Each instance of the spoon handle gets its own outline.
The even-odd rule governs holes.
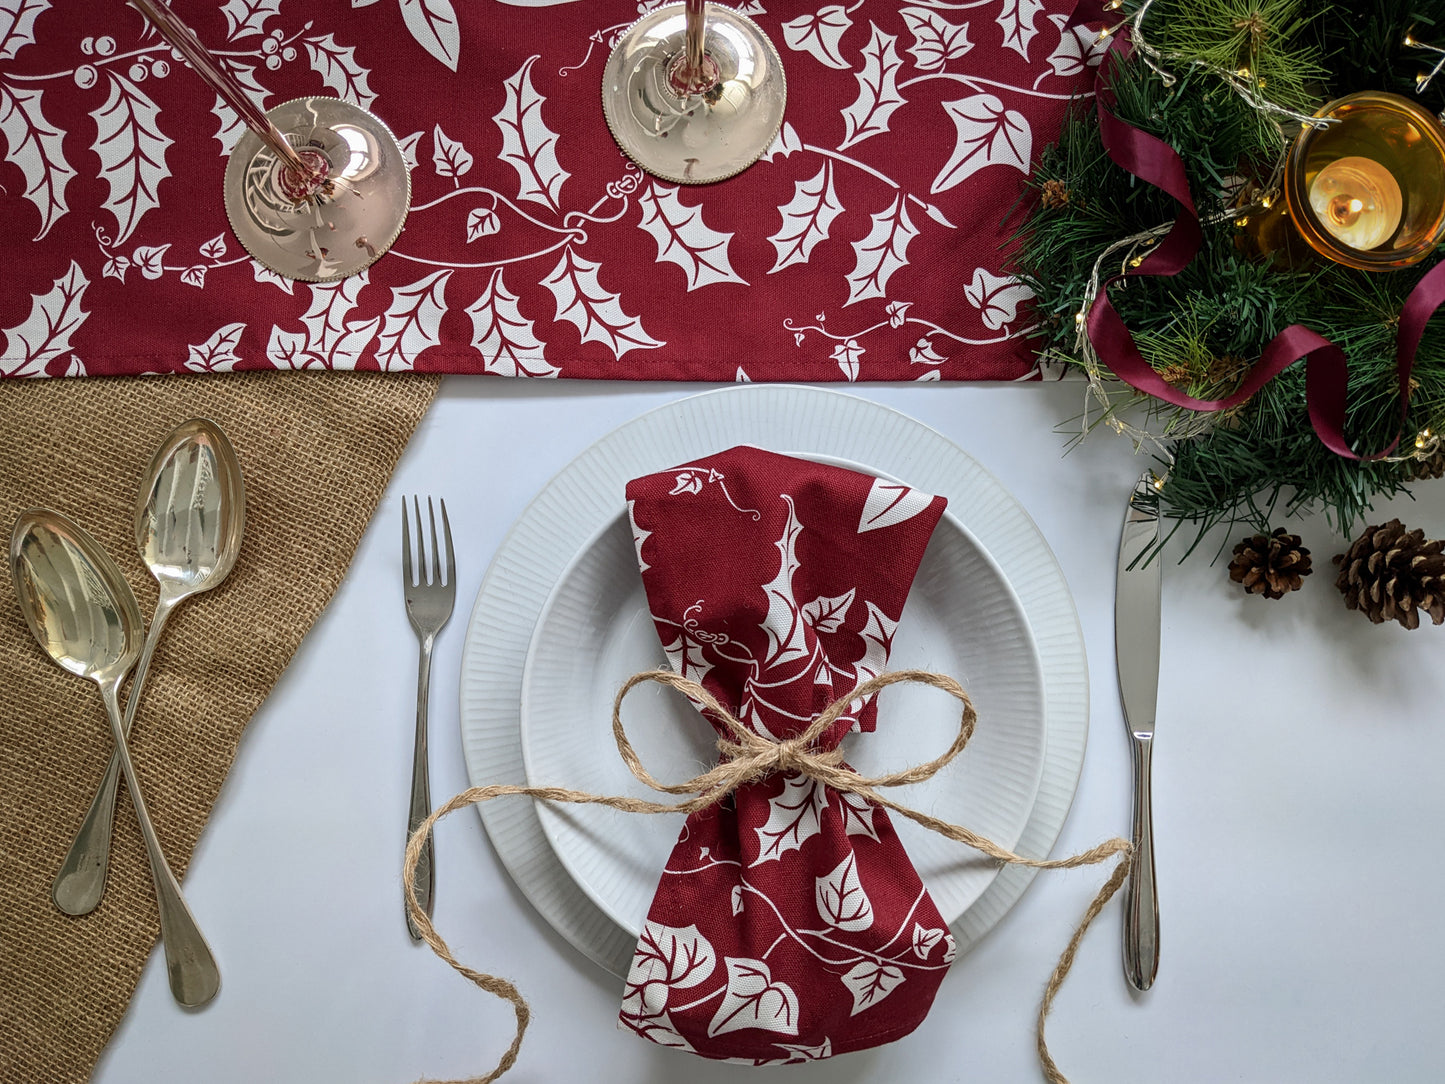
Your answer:
[[[165,858],[144,802],[126,740],[116,682],[101,686],[124,776],[145,844],[156,892],[162,937],[170,986],[177,1002],[186,1007],[197,1007],[211,1000],[219,990],[220,978],[218,966],[185,901],[180,887]]]
[[[121,769],[119,751],[115,749],[83,822],[52,885],[52,900],[62,912],[76,916],[88,914],[98,906],[103,896],[106,881],[116,799]],[[163,593],[158,602],[140,658],[131,680],[122,729],[127,736],[132,726],[140,696],[161,631],[178,600]]]

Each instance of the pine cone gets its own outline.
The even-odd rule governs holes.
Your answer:
[[[1440,478],[1445,475],[1445,450],[1438,450],[1427,456],[1415,460],[1411,463],[1413,468],[1412,477],[1417,480],[1428,480]]]
[[[1336,583],[1349,609],[1361,611],[1375,624],[1394,619],[1408,630],[1419,626],[1419,611],[1423,609],[1437,626],[1445,621],[1445,542],[1425,539],[1423,530],[1408,531],[1398,518],[1385,524],[1370,527],[1352,543],[1346,553],[1333,559],[1340,568]]]
[[[1044,183],[1041,190],[1040,203],[1045,209],[1055,209],[1069,204],[1069,192],[1064,182],[1054,179]]]
[[[1301,536],[1287,533],[1284,528],[1276,528],[1272,535],[1257,534],[1237,544],[1229,568],[1231,580],[1244,586],[1247,593],[1261,594],[1268,599],[1278,599],[1301,586],[1303,577],[1312,573],[1310,550],[1301,546]]]

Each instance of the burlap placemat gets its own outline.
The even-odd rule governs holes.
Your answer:
[[[168,859],[181,877],[233,759],[241,733],[338,585],[405,445],[437,391],[433,377],[288,373],[166,379],[40,381],[0,383],[0,527],[6,540],[17,512],[32,505],[52,506],[91,530],[124,569],[147,615],[156,601],[156,585],[138,559],[131,526],[136,487],[155,448],[173,427],[189,417],[207,416],[227,431],[241,458],[249,501],[241,559],[225,585],[177,609],[155,658],[131,742],[146,800]],[[83,918],[67,918],[50,903],[50,885],[110,756],[110,733],[94,685],[61,672],[39,650],[19,613],[8,571],[0,579],[0,1081],[51,1084],[85,1081],[123,1014],[160,928],[146,860],[128,798],[119,802],[106,897],[98,910]]]

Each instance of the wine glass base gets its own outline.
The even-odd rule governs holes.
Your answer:
[[[315,185],[288,174],[280,158],[251,131],[244,132],[231,154],[225,174],[225,205],[234,233],[249,253],[260,263],[285,278],[313,282],[335,281],[361,272],[383,255],[401,232],[410,204],[410,177],[404,154],[389,128],[376,116],[339,98],[315,96],[291,100],[269,110],[266,114],[304,159],[314,163],[325,176]]]
[[[780,130],[786,102],[786,82],[780,57],[767,35],[748,16],[712,3],[706,9],[703,52],[717,72],[716,82],[698,93],[680,94],[674,89],[672,71],[685,49],[685,6],[679,3],[662,7],[641,17],[622,35],[605,65],[602,88],[603,109],[611,132],[623,151],[647,172],[676,183],[699,184],[723,180],[745,170],[768,149]]]

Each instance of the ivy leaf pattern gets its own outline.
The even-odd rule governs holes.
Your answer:
[[[858,98],[843,110],[846,135],[838,147],[841,151],[872,136],[889,130],[889,121],[893,112],[906,103],[897,87],[897,75],[903,64],[895,49],[896,38],[879,30],[876,24],[870,24],[872,36],[863,50],[864,67],[854,74],[859,86]]]
[[[995,276],[983,268],[976,268],[971,282],[964,290],[965,297],[973,307],[980,310],[984,325],[993,330],[997,330],[1016,319],[1018,304],[1035,297],[1033,290],[1013,276]]]
[[[855,687],[881,674],[887,662],[898,622],[890,618],[871,600],[866,600],[868,618],[861,636],[865,649],[863,657],[854,665]],[[850,711],[857,711],[854,706],[850,704]]]
[[[852,243],[856,258],[855,268],[847,275],[849,296],[845,306],[870,298],[887,296],[887,283],[893,274],[908,263],[907,246],[918,233],[908,214],[904,198],[900,192],[887,210],[873,214],[871,231],[863,240]]]
[[[542,108],[546,100],[533,86],[530,73],[539,57],[534,55],[512,76],[505,81],[505,104],[493,118],[502,135],[501,159],[513,167],[519,176],[518,198],[535,202],[554,209],[560,208],[560,191],[570,174],[559,165],[556,150],[559,136],[547,126],[542,117]]]
[[[943,108],[954,121],[956,128],[956,143],[954,151],[933,182],[931,191],[936,194],[955,187],[981,169],[991,165],[1010,166],[1028,174],[1032,145],[1032,131],[1026,118],[1018,110],[1007,109],[1000,99],[990,94],[982,94],[956,101],[943,103]]]
[[[1054,74],[1061,77],[1072,78],[1081,75],[1090,67],[1097,67],[1101,62],[1111,43],[1110,39],[1101,39],[1097,32],[1083,26],[1066,27],[1061,27],[1060,40],[1047,61]]]
[[[345,100],[364,108],[369,108],[377,97],[368,84],[369,70],[356,61],[354,47],[339,45],[331,33],[318,37],[307,37],[303,42],[312,68],[321,76],[323,84]]]
[[[277,369],[304,369],[323,366],[323,359],[307,349],[307,338],[304,333],[283,331],[280,327],[273,327],[268,343],[266,353],[267,360]]]
[[[732,913],[734,916],[741,914],[744,909],[744,899],[742,885],[733,885],[731,892],[731,905]]]
[[[925,929],[921,924],[914,922],[912,937],[912,950],[915,956],[922,960],[927,960],[934,947],[941,943],[947,931],[937,928]]]
[[[817,633],[836,633],[842,626],[856,595],[856,587],[843,595],[832,597],[821,596],[803,606],[804,619]]]
[[[434,130],[434,141],[433,162],[438,176],[454,179],[466,174],[472,167],[474,159],[461,143],[450,138],[444,132],[438,123]]]
[[[895,525],[912,518],[930,507],[934,498],[930,495],[900,484],[887,481],[881,478],[875,478],[865,502],[858,526],[858,534]]]
[[[1015,50],[1027,61],[1029,44],[1038,31],[1034,24],[1036,17],[1043,9],[1042,0],[1005,0],[996,21],[1002,30],[1004,47]]]
[[[725,962],[728,975],[728,981],[723,1001],[708,1027],[709,1037],[744,1029],[759,1029],[789,1035],[797,1035],[799,1006],[797,995],[786,983],[773,980],[767,962],[756,959],[726,957]]]
[[[800,609],[794,598],[792,580],[800,566],[796,552],[797,541],[804,528],[797,517],[792,497],[784,493],[783,498],[787,505],[787,517],[781,536],[775,544],[779,552],[779,568],[773,579],[763,585],[762,589],[768,601],[768,611],[762,626],[768,641],[768,651],[763,665],[766,671],[808,656],[810,652],[805,628]]]
[[[650,538],[653,532],[639,526],[636,519],[634,501],[628,500],[627,505],[629,520],[632,530],[634,546],[639,566],[639,571],[643,573],[647,572],[651,566],[646,561],[643,556],[643,548],[648,538]]]
[[[853,338],[848,338],[833,349],[831,356],[849,381],[857,381],[860,369],[860,361],[866,350]]]
[[[279,13],[281,0],[227,0],[222,6],[222,12],[228,24],[228,40],[233,40],[262,33],[265,21],[271,16]]]
[[[393,301],[384,315],[384,325],[377,341],[376,358],[383,371],[407,370],[414,368],[418,355],[427,348],[440,344],[440,323],[447,310],[445,299],[445,286],[453,271],[445,268],[405,287],[392,288]]]
[[[97,136],[92,148],[100,160],[100,177],[108,183],[110,194],[102,206],[116,217],[117,229],[114,241],[118,245],[128,239],[145,213],[159,205],[158,190],[161,181],[171,175],[165,161],[166,150],[173,142],[159,130],[159,108],[133,81],[111,71],[108,101],[90,114],[97,126]]]
[[[198,288],[203,288],[207,269],[205,265],[194,265],[185,269],[181,274],[181,281],[186,284]]]
[[[139,246],[132,252],[132,265],[147,279],[153,280],[158,279],[163,275],[165,269],[163,263],[164,257],[171,245],[167,244],[158,246]]]
[[[839,810],[843,819],[845,834],[866,836],[876,841],[880,840],[874,824],[875,807],[861,796],[847,792],[838,791]]]
[[[103,265],[102,277],[113,277],[124,283],[126,273],[131,265],[128,257],[121,255],[108,258]]]
[[[855,1016],[879,1003],[903,983],[906,977],[900,967],[874,960],[859,962],[840,979],[853,995],[853,1006],[850,1014]]]
[[[826,875],[815,879],[815,901],[819,915],[829,926],[849,932],[866,930],[874,924],[874,912],[870,898],[862,886],[857,871],[856,856],[850,851],[838,866]]]
[[[234,321],[219,328],[201,344],[188,345],[188,354],[184,366],[188,370],[202,372],[230,372],[241,359],[236,351],[242,334],[246,329],[246,324]]]
[[[467,241],[470,243],[499,232],[501,228],[500,219],[495,210],[491,208],[473,208],[468,212],[467,225]]]
[[[759,841],[759,856],[749,865],[756,866],[768,861],[779,860],[790,851],[800,850],[807,840],[818,834],[821,828],[821,815],[828,802],[828,790],[822,783],[796,772],[782,776],[783,790],[769,800],[769,817],[764,825],[754,829]]]
[[[288,294],[292,294],[294,286],[293,280],[283,277],[256,261],[250,261],[255,280],[259,283],[269,283]]]
[[[0,12],[0,60],[14,59],[22,48],[35,42],[34,25],[37,16],[51,6],[50,0],[9,0]]]
[[[797,1045],[781,1043],[774,1044],[779,1048],[796,1056],[793,1060],[819,1060],[828,1058],[832,1056],[831,1038],[825,1037],[821,1044],[813,1045]]]
[[[851,65],[842,56],[840,47],[843,34],[853,23],[842,5],[827,5],[811,15],[800,16],[781,25],[784,41],[791,49],[809,53],[826,66],[840,70],[847,70]]]
[[[686,627],[678,630],[678,636],[663,647],[672,668],[678,675],[701,683],[713,668],[713,664],[706,659],[701,642],[688,634]],[[637,542],[640,552],[641,543]]]
[[[679,928],[650,921],[644,923],[626,982],[631,988],[659,984],[666,989],[676,988],[685,989],[700,985],[715,971],[717,956],[710,942],[694,924]]]
[[[647,335],[639,318],[627,315],[621,307],[619,296],[601,286],[598,275],[601,265],[578,255],[569,245],[558,264],[542,282],[552,293],[556,302],[557,320],[565,320],[575,325],[581,333],[582,342],[598,341],[619,359],[630,350],[658,348],[666,344]]]
[[[21,169],[26,183],[24,194],[40,211],[40,229],[34,240],[41,240],[68,209],[65,199],[65,188],[76,174],[63,155],[63,132],[47,121],[42,111],[42,90],[10,86],[0,81],[0,132],[7,142],[7,158]],[[16,34],[12,26],[11,35],[4,40],[7,48]],[[28,13],[23,10],[14,17],[19,21]],[[29,19],[33,23],[35,13],[29,13]]]
[[[916,345],[910,348],[909,354],[910,364],[920,364],[933,366],[940,365],[946,361],[947,357],[937,352],[932,341],[927,336],[919,339]]]
[[[224,234],[217,234],[216,236],[205,242],[199,248],[200,255],[210,260],[219,260],[224,257],[228,249],[226,238]]]
[[[455,72],[458,64],[460,48],[460,31],[451,0],[400,0],[400,7],[404,22],[413,37],[429,54]]]
[[[414,170],[419,164],[416,152],[419,144],[424,135],[420,130],[398,139],[398,143],[401,149],[408,170]]]
[[[533,322],[523,316],[518,305],[519,297],[511,292],[503,281],[503,268],[495,268],[482,295],[465,310],[472,322],[473,332],[470,344],[481,353],[487,373],[506,376],[554,377],[560,374],[560,369],[546,361],[544,344],[535,336]]]
[[[947,61],[959,59],[974,47],[967,37],[968,23],[952,24],[937,12],[924,7],[906,7],[899,12],[914,39],[914,44],[906,50],[913,56],[917,67],[925,71],[942,68]]]
[[[732,268],[728,254],[728,245],[734,235],[713,230],[704,223],[701,206],[686,206],[680,200],[677,188],[663,186],[654,181],[637,193],[642,215],[638,226],[652,236],[658,246],[658,261],[675,263],[686,273],[688,291],[712,284],[729,282],[748,285]]]
[[[90,314],[80,306],[89,283],[78,262],[72,261],[67,272],[44,295],[32,295],[31,311],[23,322],[5,330],[5,352],[0,358],[0,377],[28,377],[43,376],[49,363],[71,349],[71,337]]]
[[[844,209],[835,192],[833,180],[833,163],[827,159],[819,171],[811,179],[794,181],[794,196],[788,203],[778,208],[783,221],[778,231],[768,238],[776,250],[777,258],[768,274],[773,274],[795,264],[808,262],[814,248],[828,237],[832,223]]]

